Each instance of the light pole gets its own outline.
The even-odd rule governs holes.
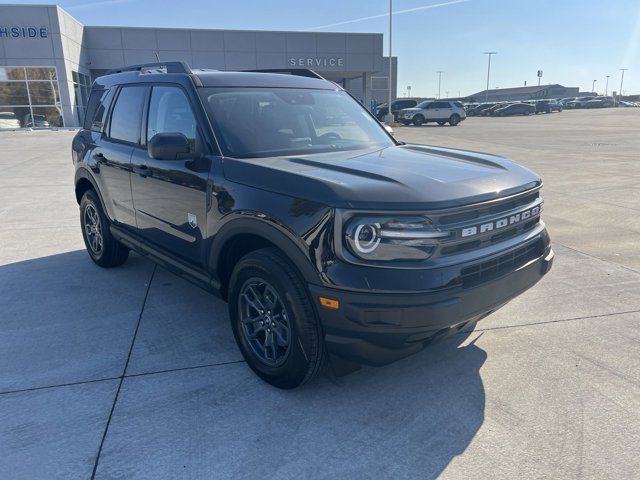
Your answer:
[[[620,101],[622,96],[622,92],[624,76],[625,71],[629,70],[627,69],[629,68],[620,68],[620,70],[622,73],[621,75],[620,90],[618,94],[619,101]]]
[[[438,99],[442,98],[441,97],[441,77],[443,72],[444,74],[444,71],[437,71],[439,79],[438,82]]]
[[[484,52],[484,54],[488,55],[488,63],[487,78],[486,91],[485,98],[485,102],[488,102],[489,88],[490,75],[491,57],[493,55],[498,53],[496,52]]]
[[[392,0],[389,0],[389,69],[388,82],[389,80],[388,89],[388,112],[384,120],[388,123],[393,123],[394,119],[391,106],[392,102]]]
[[[449,97],[449,91],[445,91],[446,95],[447,100]]]
[[[605,96],[609,95],[608,94],[608,86],[610,75],[606,75],[606,81],[605,92]]]
[[[595,78],[592,83],[592,93],[595,93],[595,84],[597,81]]]

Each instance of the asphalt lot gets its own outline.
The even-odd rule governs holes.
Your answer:
[[[436,344],[419,354],[383,368],[365,368],[344,378],[325,377],[299,390],[282,392],[261,382],[242,361],[231,334],[224,303],[136,255],[121,268],[102,271],[87,258],[81,238],[69,150],[73,132],[0,132],[0,479],[175,478],[436,478],[636,478],[640,469],[640,227],[640,109],[565,112],[524,118],[470,118],[457,128],[432,126],[396,128],[399,140],[488,151],[509,156],[540,173],[545,181],[545,218],[553,238],[556,258],[553,270],[537,286],[479,324],[476,330]]]

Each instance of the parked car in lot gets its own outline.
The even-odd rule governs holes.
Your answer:
[[[539,100],[535,102],[535,113],[544,113],[561,112],[563,109],[562,105],[554,99],[542,99],[544,100]]]
[[[500,116],[523,115],[529,115],[536,112],[534,111],[536,110],[535,106],[525,103],[515,103],[496,109],[493,113],[494,116]]]
[[[417,352],[432,340],[468,328],[535,284],[550,270],[554,254],[542,219],[541,179],[533,172],[501,156],[460,150],[395,142],[373,115],[341,88],[308,70],[303,76],[261,72],[193,71],[185,64],[176,62],[124,68],[100,77],[93,84],[83,127],[72,140],[72,155],[82,235],[90,259],[105,269],[125,263],[131,249],[228,301],[232,333],[248,366],[262,379],[279,388],[294,388],[317,376],[326,360],[383,365]]]
[[[586,108],[606,108],[613,107],[615,104],[613,97],[603,96],[598,96],[586,102],[584,106]]]
[[[436,122],[442,126],[448,123],[452,126],[456,126],[466,118],[466,113],[461,103],[456,101],[426,101],[419,104],[414,108],[410,108],[402,110],[399,115],[399,121],[406,125],[413,124],[417,126],[430,122]]]
[[[578,97],[571,101],[567,102],[567,108],[575,109],[584,108],[586,107],[587,102],[593,99],[595,97],[589,96],[585,97]]]
[[[51,126],[47,119],[45,115],[34,114],[33,117],[31,114],[27,114],[24,118],[23,123],[24,128],[48,128]]]
[[[14,112],[8,111],[0,111],[0,129],[16,129],[21,128],[20,123]]]
[[[488,102],[486,103],[482,103],[468,109],[466,113],[467,113],[467,116],[475,116],[479,115],[480,112],[485,109],[493,106],[497,104],[494,102]]]
[[[576,99],[575,97],[566,97],[568,98],[563,98],[558,100],[558,101],[563,107],[564,108],[570,108],[568,105],[568,104]]]
[[[499,103],[491,106],[480,111],[478,115],[479,116],[492,116],[495,111],[507,105],[506,103]]]
[[[414,107],[419,103],[419,99],[412,99],[406,98],[404,99],[399,99],[392,102],[392,113],[394,116],[394,120],[398,122],[398,115],[401,110]],[[385,102],[377,107],[376,112],[376,116],[380,121],[384,121],[385,117],[388,113],[388,107]]]

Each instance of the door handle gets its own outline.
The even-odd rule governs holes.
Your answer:
[[[148,166],[144,165],[139,165],[141,166],[134,166],[133,168],[133,172],[139,174],[141,177],[145,177],[152,176],[152,170],[149,169]]]

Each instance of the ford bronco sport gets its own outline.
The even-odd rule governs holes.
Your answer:
[[[98,78],[93,85],[84,125],[72,142],[76,194],[85,244],[92,261],[104,268],[123,264],[131,249],[228,301],[234,337],[249,366],[264,380],[280,388],[295,388],[317,375],[327,358],[350,364],[383,365],[418,351],[433,339],[472,325],[536,283],[551,267],[553,256],[542,215],[541,178],[520,165],[495,155],[422,145],[407,145],[395,140],[367,110],[337,85],[310,71],[266,72],[192,71],[186,64],[170,63],[130,67]]]

